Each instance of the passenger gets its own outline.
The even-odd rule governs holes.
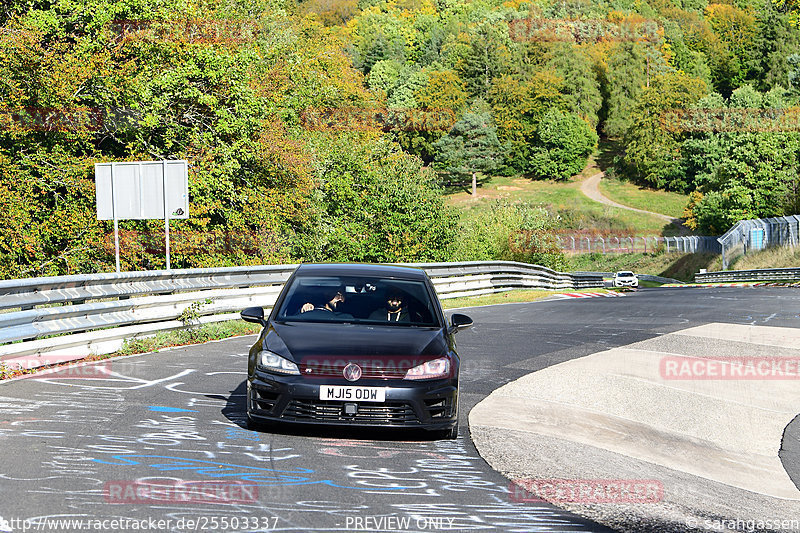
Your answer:
[[[404,305],[404,299],[401,293],[394,291],[387,295],[385,308],[379,309],[375,311],[369,316],[369,320],[395,322],[411,322],[411,318],[407,309]]]

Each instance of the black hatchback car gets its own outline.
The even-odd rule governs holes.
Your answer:
[[[261,307],[248,308],[241,312],[242,319],[264,325],[262,333],[249,353],[247,389],[247,423],[254,429],[276,422],[349,426],[368,426],[416,428],[440,432],[443,437],[456,438],[458,429],[458,386],[460,361],[452,334],[473,324],[466,315],[453,314],[448,325],[432,284],[424,270],[405,266],[359,264],[303,264],[297,268],[285,285],[267,320]]]

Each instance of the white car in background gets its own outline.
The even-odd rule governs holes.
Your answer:
[[[636,274],[630,271],[620,271],[615,273],[612,283],[613,287],[631,287],[638,288],[639,283]]]

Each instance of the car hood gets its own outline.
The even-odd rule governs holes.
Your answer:
[[[264,339],[265,348],[298,363],[305,358],[324,355],[344,357],[385,356],[440,356],[448,352],[443,328],[425,328],[398,326],[372,326],[353,324],[295,323],[272,323]]]

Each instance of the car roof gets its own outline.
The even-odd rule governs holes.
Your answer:
[[[296,271],[296,275],[300,276],[321,275],[370,276],[379,276],[399,278],[414,280],[423,280],[428,278],[424,270],[420,268],[400,265],[384,264],[356,263],[304,263],[299,266]]]

